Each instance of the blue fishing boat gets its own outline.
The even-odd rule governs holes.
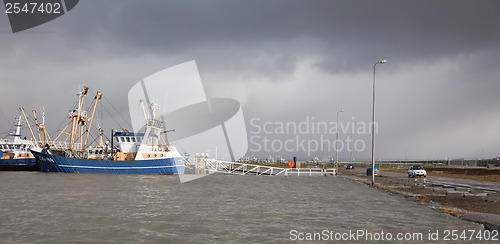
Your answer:
[[[182,158],[169,155],[165,152],[156,152],[151,155],[157,155],[157,159],[154,158],[141,160],[126,160],[122,161],[118,160],[108,160],[86,159],[73,158],[44,153],[33,152],[33,154],[37,159],[39,165],[40,171],[45,172],[85,173],[124,173],[147,174],[184,174],[184,165],[182,161]]]
[[[94,146],[87,146],[97,103],[102,96],[99,90],[95,96],[91,116],[87,117],[87,113],[82,107],[84,99],[88,92],[88,87],[87,86],[79,93],[78,106],[70,114],[70,132],[60,134],[68,134],[69,144],[54,143],[53,145],[47,145],[40,151],[35,150],[31,151],[35,157],[41,172],[89,173],[120,173],[143,174],[183,174],[185,166],[183,157],[174,146],[168,146],[163,138],[164,131],[162,121],[155,119],[155,111],[159,107],[155,104],[148,104],[149,111],[145,110],[144,102],[140,101],[147,121],[143,133],[132,133],[125,130],[119,131],[112,131],[111,143],[103,143],[103,131],[99,127],[98,144]],[[146,117],[147,111],[150,115],[150,119]]]

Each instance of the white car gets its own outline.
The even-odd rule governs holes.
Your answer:
[[[423,167],[418,165],[413,165],[415,166],[411,166],[408,171],[408,177],[412,177],[421,176],[426,177],[427,175],[426,171]]]

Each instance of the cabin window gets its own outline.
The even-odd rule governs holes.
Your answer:
[[[125,139],[122,137],[120,137],[120,141],[123,142],[125,142]]]
[[[103,150],[99,150],[99,153],[97,154],[103,154]]]
[[[25,152],[26,146],[27,145],[22,145],[22,150],[24,150]]]
[[[12,150],[14,149],[14,145],[9,145],[9,149],[13,149]]]
[[[134,142],[136,142],[135,137],[131,137],[131,141]]]
[[[128,137],[126,137],[126,141],[129,142],[130,142],[130,138]]]
[[[21,145],[15,145],[15,147],[18,151],[20,149]]]

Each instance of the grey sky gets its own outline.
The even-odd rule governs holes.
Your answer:
[[[2,85],[0,92],[0,128],[2,133],[8,131],[20,105],[30,111],[45,106],[49,128],[55,129],[64,118],[74,101],[79,85],[87,84],[94,90],[100,89],[112,104],[128,118],[127,92],[136,82],[152,73],[195,58],[208,95],[214,97],[231,97],[241,102],[247,122],[254,117],[266,121],[303,121],[308,117],[329,122],[336,120],[336,111],[343,108],[340,121],[368,122],[371,118],[371,87],[373,76],[373,63],[387,58],[388,64],[377,66],[377,120],[380,124],[377,139],[377,157],[385,159],[405,159],[405,150],[409,159],[440,158],[481,158],[483,149],[486,158],[500,156],[500,70],[500,1],[331,1],[250,0],[204,1],[88,1],[82,1],[71,11],[58,19],[32,29],[14,34],[10,30],[7,15],[0,12],[0,39],[1,43],[0,78]],[[296,135],[267,135],[273,139],[286,140]],[[287,153],[248,152],[257,155],[291,155]],[[368,149],[354,157],[369,158]],[[364,141],[369,145],[369,135],[359,135]],[[341,157],[348,158],[348,152],[341,152]],[[320,152],[305,156],[321,156]]]

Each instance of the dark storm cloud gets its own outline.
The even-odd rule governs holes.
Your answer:
[[[319,57],[317,67],[330,72],[356,71],[364,68],[367,61],[371,63],[382,57],[397,61],[397,63],[412,62],[422,59],[432,59],[496,46],[500,41],[500,4],[495,1],[360,1],[303,1],[273,1],[263,0],[253,1],[235,0],[191,1],[87,1],[80,3],[71,15],[59,19],[57,25],[46,28],[56,30],[57,39],[51,43],[61,42],[60,49],[70,49],[80,57],[99,55],[107,59],[138,56],[147,53],[161,53],[166,56],[188,55],[195,56],[202,62],[206,61],[215,68],[219,64],[210,58],[229,47],[236,51],[226,54],[236,68],[257,71],[260,54],[274,54],[276,60],[265,64],[272,71],[256,73],[290,72],[303,56],[312,54]],[[48,49],[40,49],[36,52],[43,52]]]
[[[56,25],[44,26],[48,30],[53,29],[65,44],[62,48],[74,49],[79,46],[86,52],[97,52],[106,58],[130,56],[151,52],[156,52],[171,55],[196,52],[205,48],[212,48],[210,55],[229,45],[242,49],[235,58],[243,62],[255,58],[256,54],[276,51],[276,55],[292,63],[301,58],[300,54],[314,52],[324,58],[316,65],[333,72],[359,69],[366,60],[376,60],[383,56],[402,62],[408,60],[431,59],[443,56],[495,46],[499,41],[500,5],[495,1],[336,1],[275,1],[261,0],[255,1],[218,1],[82,1],[71,15],[58,19]],[[310,39],[309,46],[307,42],[296,48],[296,39]],[[282,70],[278,65],[275,70]]]
[[[313,51],[323,56],[323,60],[317,66],[334,71],[350,70],[360,68],[366,60],[376,60],[383,56],[402,62],[423,59],[432,59],[496,46],[500,41],[500,4],[495,1],[362,1],[230,1],[148,1],[139,3],[135,1],[116,2],[112,1],[89,1],[81,4],[77,21],[73,19],[67,25],[69,35],[66,40],[74,44],[92,47],[105,53],[110,52],[117,56],[132,55],[136,52],[162,52],[168,54],[184,53],[212,47],[215,51],[228,45],[244,49],[237,54],[242,59],[255,56],[254,54],[276,50],[278,55],[293,62],[300,58],[300,54]],[[308,47],[306,42],[296,50],[294,41],[301,38],[310,38],[312,46]],[[104,51],[98,47],[106,42]],[[129,52],[123,52],[123,48],[128,48]],[[285,54],[291,52],[299,55]],[[108,43],[115,43],[111,47]]]

